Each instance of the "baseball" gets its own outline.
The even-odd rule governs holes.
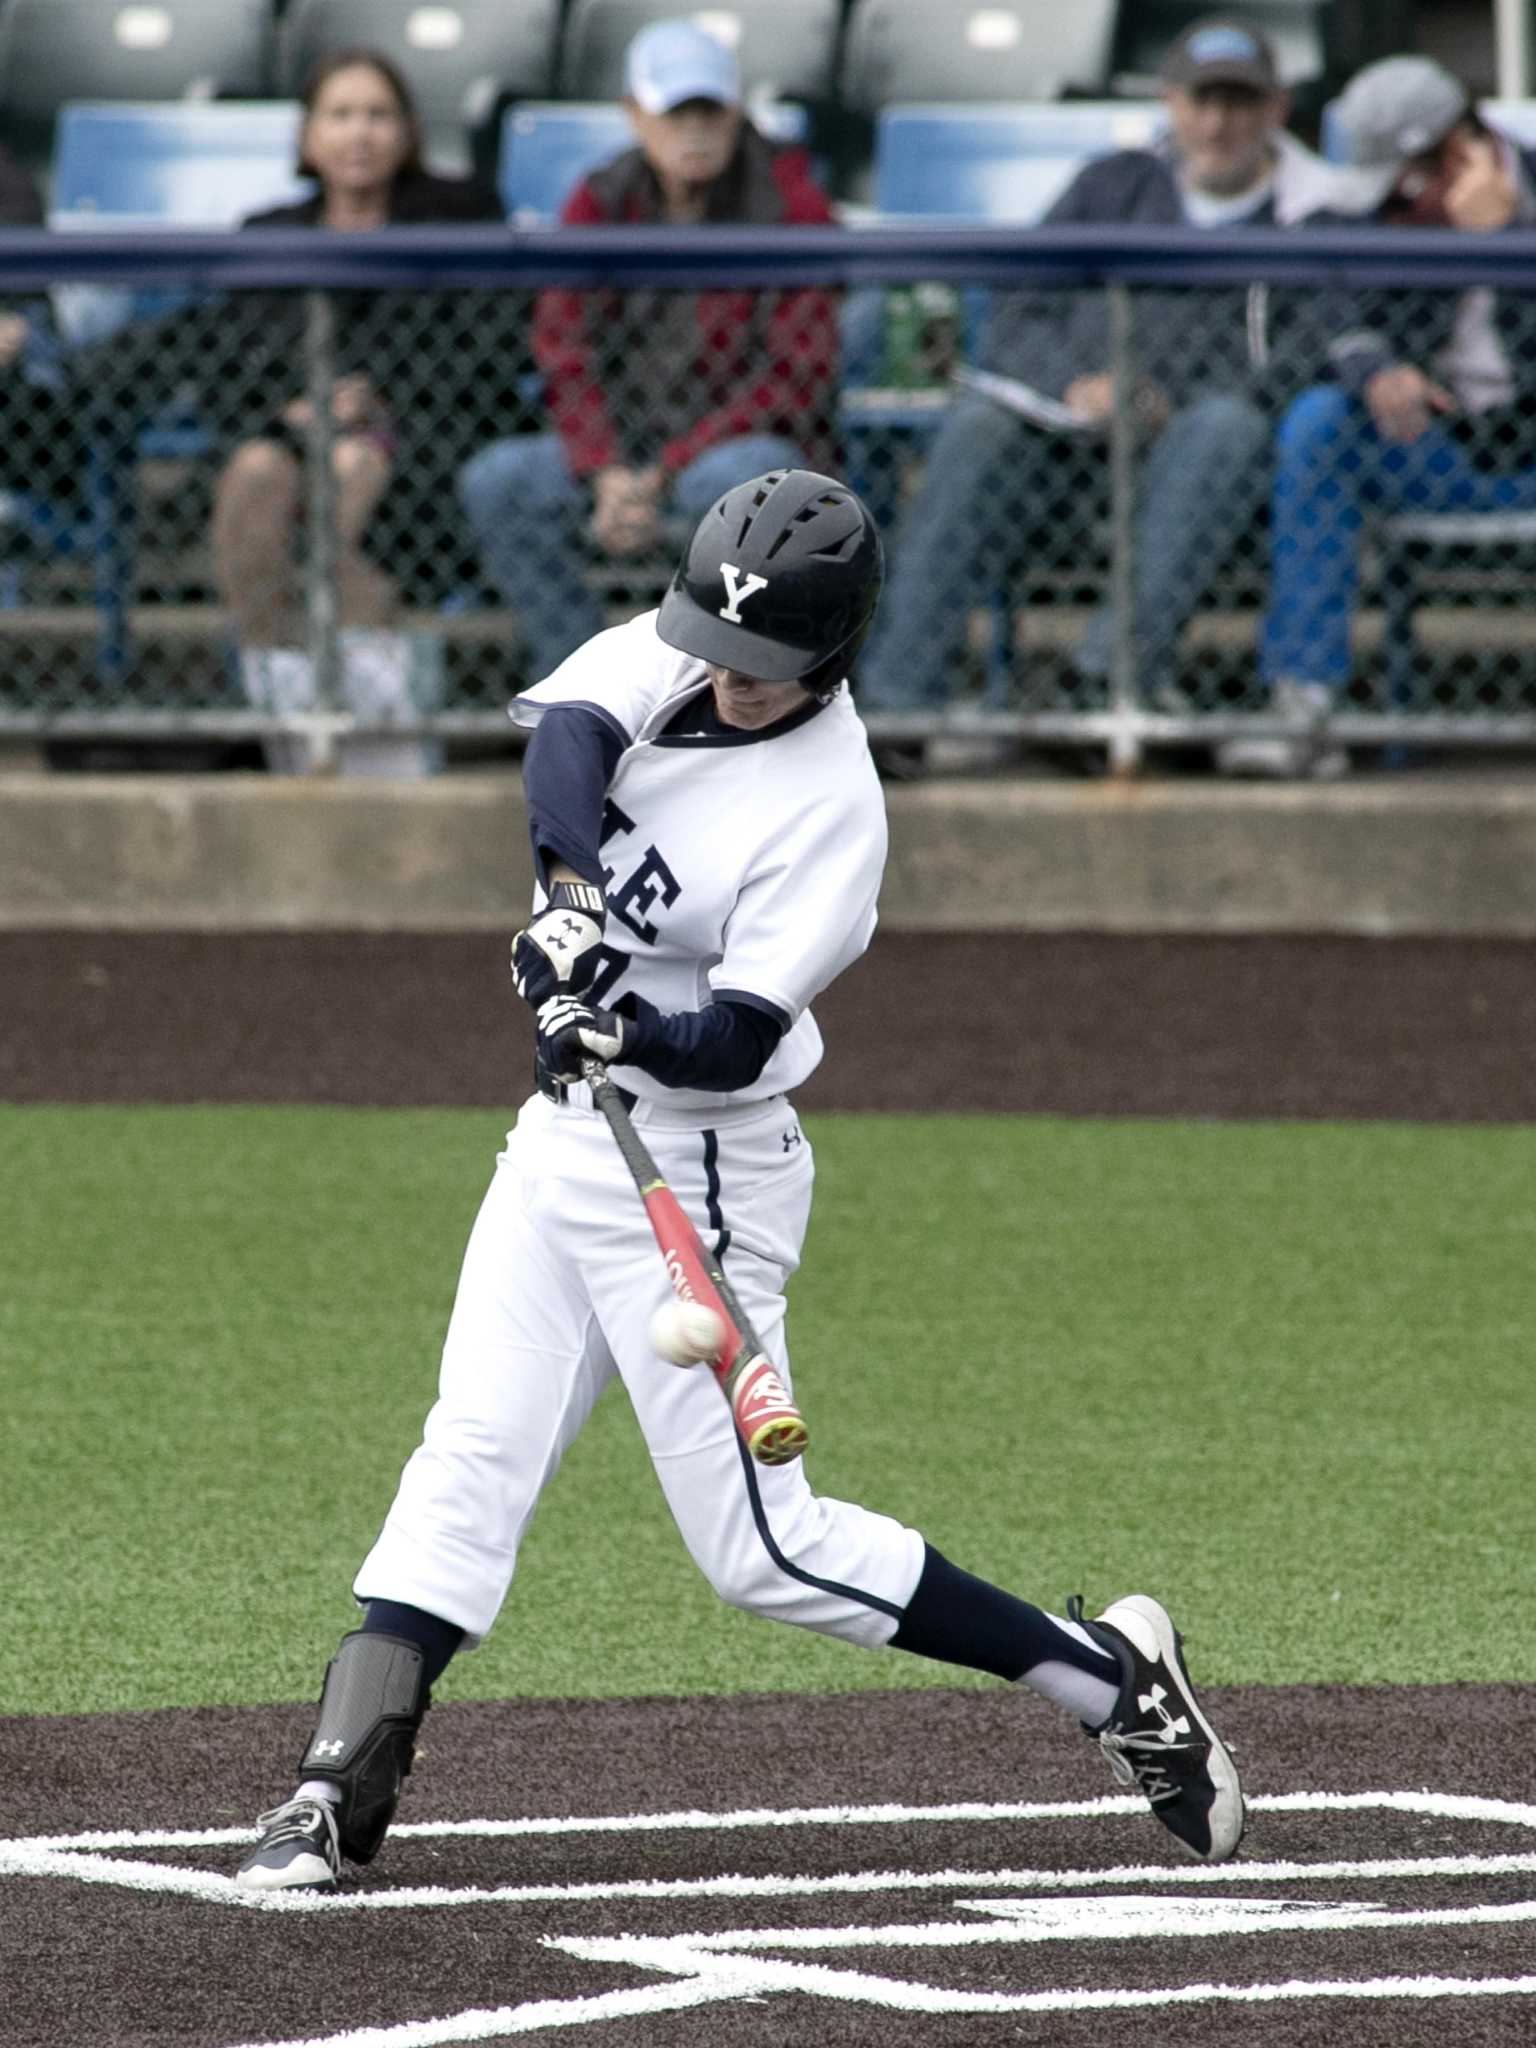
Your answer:
[[[725,1336],[725,1327],[720,1316],[703,1303],[672,1300],[659,1307],[650,1319],[649,1337],[657,1354],[678,1366],[690,1366],[716,1355]]]

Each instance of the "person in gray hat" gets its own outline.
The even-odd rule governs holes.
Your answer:
[[[950,695],[970,612],[986,604],[1062,505],[1074,521],[1096,522],[1107,479],[1108,426],[1115,399],[1105,293],[1016,291],[1000,297],[979,349],[983,374],[948,409],[896,548],[887,603],[861,668],[861,697],[870,711],[939,708]],[[1326,330],[1315,328],[1312,295],[1240,283],[1202,293],[1156,289],[1137,292],[1135,345],[1145,373],[1132,399],[1143,430],[1132,617],[1142,692],[1153,700],[1173,686],[1176,641],[1212,576],[1257,515],[1267,489],[1272,427],[1282,405],[1319,371]],[[1167,135],[1149,147],[1126,148],[1086,164],[1045,216],[1046,225],[1140,224],[1222,230],[1294,224],[1332,192],[1324,165],[1283,130],[1289,105],[1269,42],[1243,21],[1222,17],[1194,23],[1170,45],[1161,68]],[[1108,602],[1097,609],[1075,653],[1081,701],[1103,696],[1116,627]],[[878,742],[875,759],[887,775],[920,774],[926,764],[920,744]]]
[[[1355,306],[1329,347],[1334,380],[1301,394],[1279,426],[1271,511],[1272,585],[1261,648],[1261,671],[1297,731],[1289,738],[1231,742],[1222,755],[1229,772],[1313,777],[1341,772],[1348,758],[1325,734],[1328,711],[1352,674],[1351,637],[1364,515],[1536,510],[1536,374],[1531,370],[1533,331],[1523,298],[1482,288],[1460,292],[1414,288],[1377,293]],[[1383,226],[1491,233],[1536,221],[1536,153],[1524,152],[1481,119],[1464,85],[1436,62],[1400,56],[1367,67],[1348,86],[1335,109],[1349,159],[1348,184]]]

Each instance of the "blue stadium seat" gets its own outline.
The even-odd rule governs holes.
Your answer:
[[[171,225],[211,229],[233,226],[246,214],[302,196],[311,187],[294,172],[298,110],[293,102],[73,104],[59,111],[50,184],[49,227],[60,230],[138,229]],[[164,293],[136,293],[127,287],[62,287],[57,297],[60,322],[69,343],[98,338],[126,319],[160,313],[181,300]]]
[[[497,184],[509,218],[519,228],[554,224],[567,192],[581,176],[617,155],[633,141],[632,131],[620,105],[609,102],[526,102],[510,110],[501,129]]]
[[[823,100],[832,95],[841,0],[735,0],[729,5],[690,9],[675,0],[570,0],[561,65],[561,89],[567,97],[591,100],[616,99],[622,91],[624,54],[635,33],[653,21],[687,14],[737,49],[745,91],[775,98]]]
[[[956,0],[855,0],[847,31],[841,69],[840,96],[851,107],[871,115],[896,102],[1054,100],[1070,89],[1099,89],[1106,81],[1118,0],[1074,0],[1067,6],[1050,6],[1046,0],[1016,0],[1012,6],[956,4]]]
[[[578,178],[613,158],[633,143],[633,132],[621,106],[614,102],[568,102],[523,103],[511,109],[501,131],[498,186],[510,220],[520,228],[547,226],[555,223],[565,197]],[[803,141],[806,127],[804,109],[782,102],[752,108],[753,120],[766,135],[783,142]]]
[[[49,133],[58,110],[72,100],[141,101],[263,96],[270,88],[273,14],[268,0],[145,0],[145,4],[125,5],[122,0],[7,0],[0,12],[0,114],[8,134],[21,140],[24,152]]]
[[[171,224],[213,228],[233,225],[246,214],[289,200],[312,188],[294,172],[299,110],[291,100],[231,103],[76,103],[60,110],[51,175],[51,226],[129,227]]]
[[[280,37],[280,86],[296,96],[319,55],[345,45],[375,46],[395,62],[409,82],[427,132],[428,154],[436,168],[462,171],[470,159],[470,132],[484,125],[505,100],[546,98],[553,90],[561,0],[341,0],[290,0]]]
[[[1116,150],[1143,146],[1161,132],[1164,117],[1158,102],[1110,101],[1039,105],[902,105],[883,110],[876,124],[873,201],[879,215],[1035,223],[1088,159]]]

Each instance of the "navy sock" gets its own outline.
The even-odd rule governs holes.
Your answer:
[[[1015,1682],[1035,1665],[1049,1661],[1069,1664],[1117,1687],[1121,1679],[1118,1661],[1110,1654],[1081,1642],[1041,1610],[960,1569],[927,1544],[923,1573],[890,1645],[916,1655],[987,1672]]]
[[[425,1679],[428,1687],[433,1686],[464,1639],[464,1629],[411,1605],[381,1600],[369,1600],[361,1625],[363,1631],[385,1633],[411,1641],[421,1649],[425,1662]]]

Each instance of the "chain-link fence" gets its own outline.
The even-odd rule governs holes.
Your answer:
[[[1339,745],[1536,741],[1536,618],[1524,600],[1536,527],[1536,343],[1523,236],[1464,237],[1398,236],[1250,236],[1216,262],[1209,237],[701,232],[274,236],[262,260],[247,237],[161,237],[133,258],[76,237],[0,237],[0,731],[260,736],[272,766],[422,774],[458,739],[506,734],[505,702],[601,626],[655,602],[689,525],[730,483],[788,461],[840,470],[867,496],[889,540],[889,588],[859,671],[860,703],[887,750],[951,731],[1094,743],[1123,766],[1151,746],[1200,744],[1231,772],[1324,774],[1343,764]]]

